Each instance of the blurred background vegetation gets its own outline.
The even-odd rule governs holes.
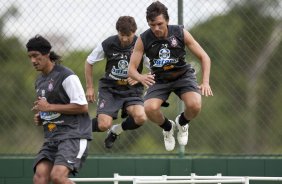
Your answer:
[[[203,108],[201,114],[191,122],[189,133],[189,143],[185,151],[185,155],[208,155],[212,154],[223,155],[253,154],[262,155],[279,155],[282,151],[282,115],[281,111],[282,107],[282,46],[281,42],[282,36],[282,0],[222,0],[223,4],[215,4],[220,1],[202,1],[196,1],[188,6],[184,3],[184,21],[188,14],[194,15],[194,24],[184,23],[185,28],[189,31],[208,53],[212,60],[212,66],[210,83],[215,96],[207,98],[203,97]],[[35,154],[42,144],[43,139],[42,127],[37,127],[33,125],[31,108],[35,97],[34,83],[37,73],[32,67],[26,54],[25,44],[28,39],[38,33],[49,38],[54,46],[54,50],[63,56],[63,64],[71,68],[79,77],[85,88],[84,67],[85,59],[95,46],[94,41],[86,47],[73,46],[67,35],[61,33],[52,34],[57,31],[31,31],[22,36],[17,34],[17,30],[12,31],[13,24],[20,26],[19,20],[24,10],[32,15],[32,11],[27,6],[23,9],[17,1],[4,0],[0,2],[1,9],[0,14],[0,108],[0,155],[24,155]],[[158,154],[173,155],[178,153],[178,145],[174,152],[165,152],[161,129],[154,124],[148,121],[146,125],[134,131],[124,132],[119,138],[113,148],[109,150],[104,148],[103,143],[106,133],[93,133],[94,139],[91,144],[90,155],[139,155]],[[146,4],[141,6],[137,1],[131,1],[132,6],[128,7],[133,13],[129,15],[136,17],[138,28],[138,34],[149,28],[144,21],[146,7],[153,1],[146,1]],[[181,106],[176,96],[172,95],[169,100],[170,106],[164,109],[165,115],[173,120],[181,110]],[[177,1],[161,1],[168,6],[172,24],[177,24]],[[98,79],[104,74],[105,62],[100,62],[94,65],[94,83],[97,92]],[[200,64],[188,51],[187,59],[196,69],[199,83],[201,79]],[[111,34],[115,34],[115,29],[111,32],[106,30],[99,35],[95,42],[101,41]],[[108,8],[110,3],[105,1],[99,1],[98,4],[89,3],[89,5]],[[89,114],[93,117],[95,116],[96,104],[90,104]],[[100,20],[96,27],[90,28],[89,33],[94,29],[100,29],[99,25],[104,23]],[[29,22],[29,26],[36,28],[39,22]],[[88,37],[81,37],[81,43],[90,41]],[[58,1],[64,8],[69,4]],[[205,10],[200,11],[193,7],[201,7]],[[116,24],[108,24],[113,30]],[[87,13],[80,12],[82,16],[87,17]],[[118,1],[111,6],[118,7]],[[37,5],[42,1],[32,1]],[[206,2],[210,2],[210,6],[204,6]],[[114,15],[110,21],[116,22]],[[53,13],[55,18],[56,11],[48,10]],[[125,15],[121,11],[117,16]],[[120,9],[127,9],[122,5]],[[202,12],[209,12],[208,16]],[[65,31],[62,25],[61,32]],[[123,121],[119,118],[116,122]]]

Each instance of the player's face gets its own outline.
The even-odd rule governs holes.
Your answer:
[[[168,23],[168,22],[164,17],[162,14],[158,16],[152,21],[149,20],[148,23],[149,26],[152,31],[157,38],[165,38],[167,36],[168,32],[168,27],[167,29]]]
[[[38,51],[29,51],[28,53],[28,57],[29,57],[34,68],[38,71],[45,71],[43,70],[47,67],[49,58],[48,55],[49,54],[43,55]]]
[[[130,34],[125,34],[121,32],[118,32],[118,36],[122,47],[124,47],[128,46],[133,42],[135,34],[134,32],[130,32]]]

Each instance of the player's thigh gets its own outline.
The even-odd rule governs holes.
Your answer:
[[[138,115],[145,114],[144,107],[143,105],[130,105],[126,107],[126,109],[129,115],[134,116]]]
[[[55,155],[57,151],[57,147],[52,144],[49,142],[44,142],[40,150],[36,156],[35,160],[33,164],[33,169],[35,173],[39,167],[40,168],[41,168],[44,173],[46,169],[49,174],[51,170],[49,170],[50,167],[52,168],[52,164],[53,164],[55,159]],[[49,166],[50,164],[51,166]]]
[[[62,174],[63,174],[68,171],[69,173],[71,170],[71,173],[75,174],[81,167],[86,158],[87,158],[88,154],[89,141],[85,139],[82,139],[77,138],[73,139],[68,139],[62,140],[58,147],[58,150],[56,155],[56,159],[54,163],[54,167],[57,166],[64,166],[70,170],[64,169],[62,168],[64,167],[58,167],[58,169],[62,169]]]
[[[186,93],[181,94],[181,98],[184,103],[186,107],[186,108],[193,107],[201,108],[201,96],[198,92],[190,91],[188,92],[184,92]]]
[[[143,124],[147,119],[147,115],[146,117],[144,106],[142,105],[131,105],[127,107],[127,111],[129,115],[133,117],[133,118],[137,124]]]
[[[71,170],[69,169],[71,168],[69,168],[64,165],[54,165],[54,166],[51,172],[51,178],[55,179],[54,178],[68,177],[69,174]]]
[[[144,106],[144,102],[142,97],[141,96],[139,97],[131,97],[125,98],[124,105],[125,108],[128,114],[132,116],[140,116],[145,115]]]
[[[145,112],[148,113],[155,111],[156,111],[160,110],[161,106],[161,105],[165,100],[158,98],[151,98],[147,99],[144,103]]]
[[[36,166],[35,174],[41,176],[49,176],[51,172],[53,165],[54,164],[50,161],[46,159],[43,159],[39,161]]]

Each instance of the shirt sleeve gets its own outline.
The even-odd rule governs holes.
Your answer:
[[[99,43],[97,46],[90,54],[87,58],[87,62],[92,65],[93,64],[98,61],[100,61],[104,59],[105,55],[102,45],[102,43]]]
[[[64,80],[62,84],[67,94],[70,99],[70,103],[76,103],[74,104],[84,105],[88,104],[85,95],[84,90],[79,79],[77,75],[70,75]]]
[[[145,55],[143,55],[143,61],[146,68],[150,69],[150,62],[149,58]]]

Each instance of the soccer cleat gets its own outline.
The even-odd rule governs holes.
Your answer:
[[[175,120],[178,131],[177,136],[177,138],[179,145],[183,145],[183,146],[187,145],[188,141],[188,132],[189,126],[188,124],[181,126],[179,123],[179,121],[180,115],[178,115]]]
[[[172,126],[171,130],[169,131],[165,131],[163,130],[164,141],[166,150],[168,151],[172,151],[174,149],[175,145],[174,130],[175,123],[171,120],[168,120],[171,122]]]
[[[104,142],[106,148],[110,148],[109,149],[113,147],[114,142],[115,142],[118,136],[118,135],[114,133],[110,130],[108,133],[108,134]]]

